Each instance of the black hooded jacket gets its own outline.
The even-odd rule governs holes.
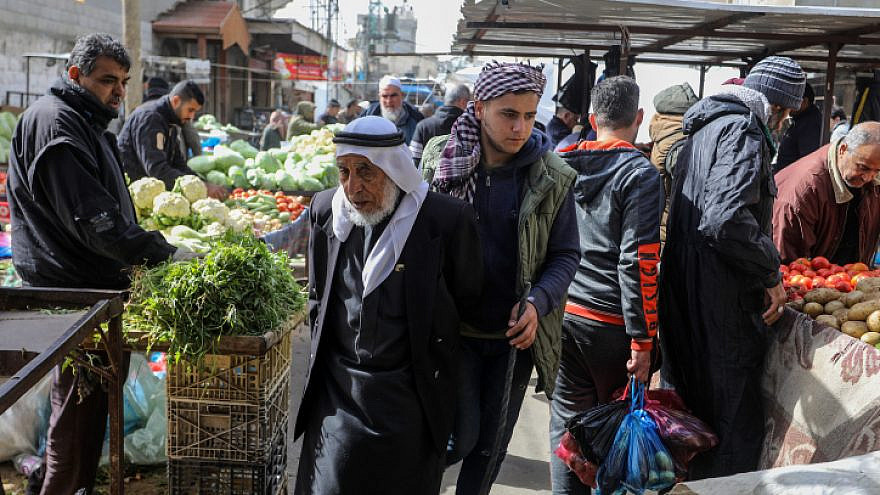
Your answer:
[[[158,232],[146,232],[137,225],[134,207],[124,181],[122,167],[114,135],[105,128],[116,113],[79,86],[63,79],[55,83],[48,94],[29,107],[16,127],[11,146],[8,190],[13,228],[12,242],[14,266],[26,284],[36,286],[75,287],[122,289],[130,285],[127,271],[132,265],[157,263],[167,260],[175,251]]]
[[[187,160],[181,148],[182,136],[182,124],[172,108],[169,95],[165,95],[155,100],[143,104],[136,109],[126,121],[119,135],[119,148],[122,155],[124,168],[132,182],[146,176],[155,177],[163,181],[169,190],[173,188],[178,176],[195,174],[186,165]]]
[[[579,267],[568,292],[570,301],[594,311],[616,316],[622,316],[628,335],[634,339],[654,338],[657,330],[657,298],[656,266],[659,261],[660,223],[665,197],[661,176],[644,154],[627,143],[602,141],[584,143],[592,149],[579,149],[560,155],[578,174],[572,189],[576,203],[581,254]]]

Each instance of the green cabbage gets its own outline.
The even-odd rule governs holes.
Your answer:
[[[212,184],[227,187],[229,182],[227,177],[224,173],[217,170],[213,170],[208,172],[206,176],[207,181]]]
[[[188,160],[187,165],[190,169],[199,174],[204,175],[214,169],[214,160],[213,156],[201,155],[193,157]]]

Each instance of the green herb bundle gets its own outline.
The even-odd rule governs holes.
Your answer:
[[[236,335],[261,335],[278,327],[294,312],[302,308],[305,298],[294,279],[285,253],[271,253],[266,245],[252,236],[230,236],[218,242],[204,258],[183,262],[168,262],[150,269],[141,269],[134,274],[130,301],[125,316],[126,328],[148,332],[150,346],[160,341],[169,343],[169,354],[176,362],[182,358],[194,363],[200,362],[205,353],[212,353],[219,336]]]

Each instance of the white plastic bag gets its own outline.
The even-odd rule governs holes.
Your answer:
[[[48,421],[51,408],[49,399],[54,371],[49,373],[0,416],[0,462],[12,460],[16,455],[24,453],[29,454],[42,455],[45,445],[45,438],[48,427]]]

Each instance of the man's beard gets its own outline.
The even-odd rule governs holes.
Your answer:
[[[344,196],[344,205],[350,219],[354,224],[360,227],[374,226],[382,221],[392,214],[402,191],[397,186],[390,178],[386,178],[386,183],[383,190],[383,198],[378,210],[371,213],[365,213],[359,212],[349,200],[347,196]]]
[[[402,116],[403,112],[403,107],[395,109],[390,109],[380,105],[382,117],[396,124]]]

